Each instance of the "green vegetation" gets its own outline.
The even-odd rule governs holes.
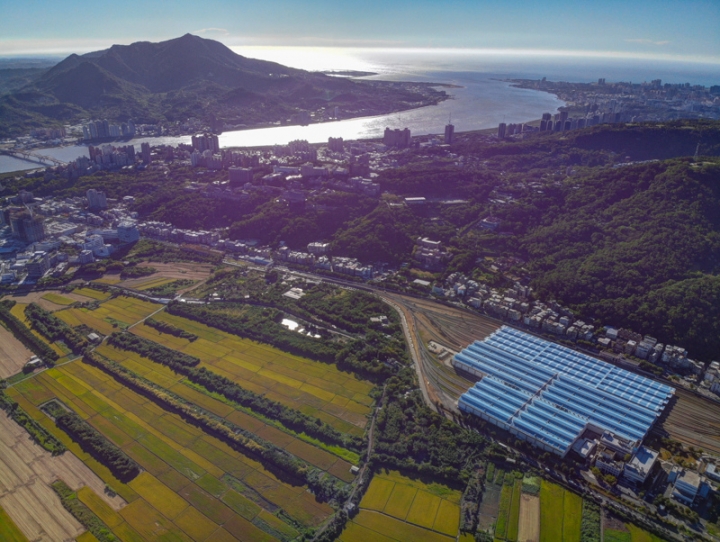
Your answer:
[[[541,485],[540,498],[540,542],[558,542],[563,540],[564,500],[565,490],[560,486],[543,480]]]
[[[531,495],[537,495],[540,493],[541,485],[541,480],[538,476],[526,475],[523,479],[522,490],[523,493],[527,493]]]
[[[63,340],[73,352],[78,353],[88,346],[88,341],[74,329],[52,314],[34,303],[30,303],[25,309],[25,314],[33,328],[52,341]]]
[[[178,279],[156,286],[148,287],[150,288],[145,287],[144,290],[147,294],[158,297],[166,297],[175,295],[177,291],[193,285],[196,281],[188,279]]]
[[[15,524],[5,511],[0,506],[0,540],[7,542],[28,542],[27,538]]]
[[[585,499],[583,500],[581,529],[581,534],[580,538],[581,542],[601,542],[600,538],[601,526],[601,516],[599,506],[592,502]]]
[[[13,334],[23,344],[46,363],[51,366],[58,358],[58,354],[48,345],[37,337],[17,318],[10,312],[15,303],[14,301],[4,300],[0,302],[0,320]]]
[[[604,542],[632,542],[632,537],[630,531],[623,531],[611,529],[604,529]]]
[[[56,425],[67,433],[87,452],[110,469],[119,480],[127,482],[134,478],[140,471],[139,465],[99,432],[74,412],[61,405],[56,401],[52,401],[44,405],[43,409],[55,420]]]
[[[181,329],[171,324],[157,320],[153,318],[149,318],[144,321],[144,324],[162,333],[168,334],[191,341],[191,342],[197,340],[198,336]]]
[[[64,508],[101,542],[116,542],[117,538],[112,533],[108,526],[84,504],[78,498],[77,493],[73,492],[71,488],[61,480],[57,480],[52,485],[52,487],[59,497]]]

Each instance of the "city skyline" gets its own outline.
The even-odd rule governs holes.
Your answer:
[[[6,3],[3,7],[3,35],[0,39],[0,56],[57,55],[87,52],[136,41],[160,41],[188,33],[218,40],[231,47],[273,46],[310,47],[359,47],[389,49],[419,49],[471,51],[488,55],[499,54],[571,57],[666,60],[720,64],[720,4],[709,0],[651,2],[644,0],[629,4],[613,0],[604,3],[552,0],[541,4],[523,1],[510,5],[493,0],[481,3],[459,0],[443,3],[370,0],[361,6],[320,0],[300,4],[281,0],[243,6],[223,0],[212,0],[200,10],[194,5],[181,0],[170,11],[164,3],[129,0],[120,11],[112,7],[113,17],[104,18],[90,17],[86,6],[75,0],[63,0],[50,4],[36,0],[22,6]],[[102,2],[93,12],[102,12]]]

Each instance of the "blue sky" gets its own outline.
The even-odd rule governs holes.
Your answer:
[[[158,41],[175,37],[188,32],[216,39],[230,46],[295,46],[510,49],[634,56],[642,58],[670,58],[720,63],[720,0],[613,0],[593,1],[543,0],[537,1],[493,0],[307,0],[303,2],[284,0],[241,1],[237,0],[177,1],[137,0],[109,1],[61,0],[0,0],[0,55],[87,52],[119,43],[125,44],[140,40]]]

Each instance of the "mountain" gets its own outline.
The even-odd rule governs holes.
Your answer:
[[[112,121],[122,121],[131,118],[140,123],[183,121],[190,117],[217,118],[232,124],[252,124],[284,121],[301,111],[313,112],[320,118],[325,110],[339,106],[346,117],[386,113],[439,102],[446,94],[416,84],[411,87],[396,83],[358,81],[290,68],[271,62],[247,58],[237,54],[219,42],[187,34],[182,37],[158,43],[138,42],[128,45],[114,45],[108,49],[80,55],[72,54],[23,87],[0,99],[0,136],[14,134],[33,125],[75,121],[82,117],[107,118]]]

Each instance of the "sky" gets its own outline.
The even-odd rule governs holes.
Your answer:
[[[302,2],[286,0],[207,0],[203,2],[184,0],[163,1],[153,0],[94,1],[78,0],[0,0],[0,56],[38,55],[80,53],[138,41],[160,41],[191,33],[220,41],[229,46],[283,46],[469,49],[514,51],[519,53],[664,59],[720,64],[720,0],[352,0],[306,0]]]

